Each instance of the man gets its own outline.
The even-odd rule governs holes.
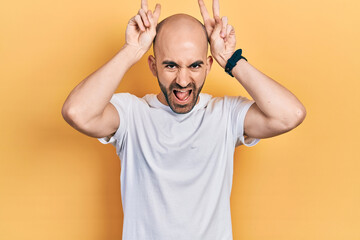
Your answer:
[[[121,160],[121,191],[124,214],[123,239],[130,240],[232,240],[232,230],[230,210],[230,197],[232,182],[234,148],[240,145],[253,146],[262,138],[268,138],[287,132],[300,124],[305,117],[305,108],[291,92],[253,67],[235,48],[236,43],[235,32],[225,16],[220,18],[218,0],[213,0],[213,18],[211,18],[202,0],[198,1],[204,24],[189,15],[177,14],[169,17],[158,24],[160,5],[156,5],[154,12],[148,9],[147,0],[142,0],[141,8],[136,16],[129,21],[126,31],[126,43],[118,53],[107,63],[85,79],[71,92],[63,106],[62,113],[66,121],[77,130],[89,136],[98,138],[100,142],[113,144]],[[142,98],[126,93],[114,93],[127,70],[141,58],[149,49],[153,42],[154,55],[148,58],[149,67],[158,81],[161,90],[159,94],[148,94]],[[213,58],[246,89],[254,101],[241,97],[214,97],[200,92],[213,62]],[[212,56],[206,56],[209,42]]]

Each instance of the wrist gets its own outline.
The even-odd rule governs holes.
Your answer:
[[[226,65],[228,61],[234,53],[234,51],[230,51],[232,52],[228,52],[223,54],[218,54],[220,55],[216,58],[217,60],[217,61],[222,68],[225,69]]]
[[[132,64],[134,64],[140,60],[147,51],[143,49],[138,47],[139,46],[130,45],[132,44],[125,43],[123,47],[122,47],[120,51],[124,53],[126,56],[128,61]]]
[[[231,77],[235,77],[234,76],[232,73],[233,68],[236,66],[237,66],[238,62],[243,59],[247,61],[247,59],[243,56],[242,55],[242,49],[237,49],[233,54],[227,61],[226,65],[225,66],[225,72],[229,74]]]

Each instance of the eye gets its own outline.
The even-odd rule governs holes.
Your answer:
[[[192,67],[190,68],[197,69],[201,67],[201,64],[194,64],[190,66]]]
[[[172,64],[167,64],[169,65],[165,65],[165,68],[172,69],[174,69],[176,66]]]

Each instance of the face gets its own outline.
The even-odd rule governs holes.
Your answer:
[[[212,58],[207,56],[207,42],[204,38],[204,36],[201,28],[197,36],[194,32],[188,33],[179,33],[179,30],[172,33],[160,34],[157,40],[155,52],[156,57],[150,56],[148,60],[151,71],[157,78],[161,91],[158,95],[158,99],[164,104],[169,106],[175,112],[181,114],[190,112],[199,100],[198,97],[212,64]]]
[[[160,75],[165,75],[165,78],[159,78],[159,75],[157,75],[158,82],[162,93],[159,97],[159,100],[165,99],[166,102],[174,112],[179,113],[188,113],[195,106],[198,101],[198,97],[204,84],[205,80],[205,76],[202,76],[201,71],[204,66],[204,61],[196,61],[185,67],[190,69],[184,69],[184,66],[181,66],[175,62],[171,61],[163,61],[163,73]]]

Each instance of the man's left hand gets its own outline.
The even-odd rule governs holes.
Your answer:
[[[235,30],[232,26],[228,24],[228,20],[226,16],[220,18],[219,8],[219,0],[213,0],[213,18],[211,18],[207,10],[203,0],[198,0],[199,5],[201,14],[203,18],[205,27],[207,32],[210,44],[210,49],[212,55],[222,68],[225,68],[227,61],[232,55],[235,52],[236,42]]]

